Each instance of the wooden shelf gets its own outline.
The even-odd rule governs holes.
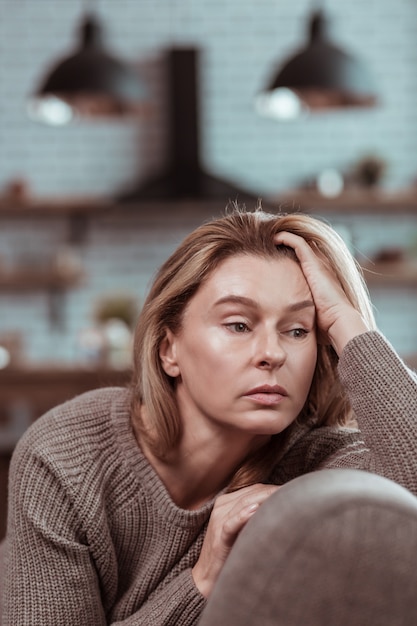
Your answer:
[[[272,199],[281,207],[282,211],[292,212],[299,211],[310,213],[316,212],[328,214],[332,213],[339,214],[345,213],[350,214],[417,214],[417,190],[393,193],[384,192],[379,190],[370,191],[364,190],[347,191],[339,196],[332,198],[326,197],[315,191],[304,191],[296,190],[287,192]]]
[[[17,202],[10,199],[0,197],[0,218],[52,218],[56,217],[77,218],[89,218],[102,213],[113,213],[118,216],[122,211],[131,212],[139,211],[149,216],[154,212],[168,216],[177,214],[174,209],[181,207],[181,213],[187,212],[201,218],[222,212],[229,199],[204,198],[166,199],[145,199],[125,202],[109,197],[105,198],[97,197],[82,198],[74,196],[75,197],[38,198]],[[265,197],[265,203],[269,202]]]
[[[417,287],[417,259],[413,260],[407,260],[391,262],[383,262],[362,264],[362,267],[366,281],[369,286],[406,287]]]
[[[310,213],[316,211],[323,213],[348,213],[357,214],[364,213],[393,214],[400,213],[417,214],[417,189],[392,193],[380,190],[349,190],[334,198],[325,197],[316,191],[311,190],[290,190],[275,196],[265,196],[264,201],[268,206],[281,207],[283,211],[293,212],[298,210]],[[17,201],[10,198],[0,197],[0,217],[19,217],[23,218],[36,217],[92,216],[103,211],[115,210],[119,212],[122,208],[132,209],[136,203],[119,203],[110,197],[74,197],[57,197],[35,198],[22,201]],[[215,207],[223,208],[221,200],[194,200],[179,200],[178,204],[189,206],[193,212],[205,207],[211,210]],[[173,201],[157,200],[137,202],[137,206],[149,205],[172,212]]]
[[[21,217],[25,218],[36,217],[53,217],[60,216],[64,217],[74,215],[93,215],[114,205],[114,202],[104,198],[78,197],[59,198],[49,197],[18,201],[6,198],[0,198],[0,216],[7,217]]]
[[[52,328],[64,328],[64,318],[65,310],[64,301],[65,291],[76,287],[81,283],[83,276],[82,272],[65,274],[56,270],[40,269],[22,269],[18,268],[13,270],[0,272],[0,292],[26,293],[37,291],[45,291],[48,301],[48,309],[49,321]]]
[[[0,271],[0,291],[22,291],[45,290],[60,290],[73,288],[80,284],[82,277],[82,273],[66,274],[54,270],[40,269],[29,269],[16,269],[8,271]]]

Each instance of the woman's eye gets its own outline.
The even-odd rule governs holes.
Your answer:
[[[230,323],[226,324],[226,327],[230,330],[237,333],[244,333],[249,331],[249,328],[246,323],[242,322],[232,322],[234,323]]]
[[[308,331],[302,328],[297,328],[289,331],[288,331],[287,335],[288,333],[292,338],[297,339],[302,339],[308,335]]]

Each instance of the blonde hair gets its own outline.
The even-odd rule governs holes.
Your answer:
[[[135,428],[156,456],[163,458],[175,447],[181,434],[181,419],[176,402],[174,381],[163,371],[158,350],[168,328],[176,334],[181,328],[182,317],[188,302],[222,261],[237,254],[246,254],[274,258],[284,255],[298,262],[293,249],[274,245],[272,236],[282,230],[302,236],[337,278],[349,301],[361,314],[371,329],[376,327],[367,290],[360,269],[340,236],[328,225],[319,219],[301,214],[269,214],[258,209],[252,212],[236,208],[224,216],[204,224],[189,234],[176,250],[159,269],[139,317],[134,339],[134,363],[132,383],[132,412]],[[347,425],[352,419],[352,412],[337,373],[338,356],[330,345],[318,345],[317,364],[307,402],[297,419],[299,423],[312,419],[315,425]],[[272,468],[273,463],[284,437],[276,434],[262,450],[244,461],[232,481],[233,488],[266,479]]]

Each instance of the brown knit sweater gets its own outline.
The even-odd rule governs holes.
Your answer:
[[[130,423],[128,392],[117,387],[87,393],[49,412],[29,429],[16,448],[11,465],[7,556],[6,563],[3,626],[98,626],[109,624],[156,626],[191,626],[198,622],[205,600],[193,583],[191,568],[198,558],[213,501],[196,511],[182,510],[173,503],[164,486],[137,446]],[[340,376],[347,389],[362,432],[327,428],[294,427],[280,458],[273,480],[282,482],[308,471],[328,467],[350,467],[369,470],[391,478],[417,493],[417,382],[384,339],[375,331],[353,339],[344,350],[339,365]]]

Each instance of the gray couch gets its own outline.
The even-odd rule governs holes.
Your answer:
[[[240,534],[228,559],[201,620],[200,626],[417,626],[417,499],[411,493],[389,480],[357,470],[324,470],[297,478],[280,488],[258,511]]]

